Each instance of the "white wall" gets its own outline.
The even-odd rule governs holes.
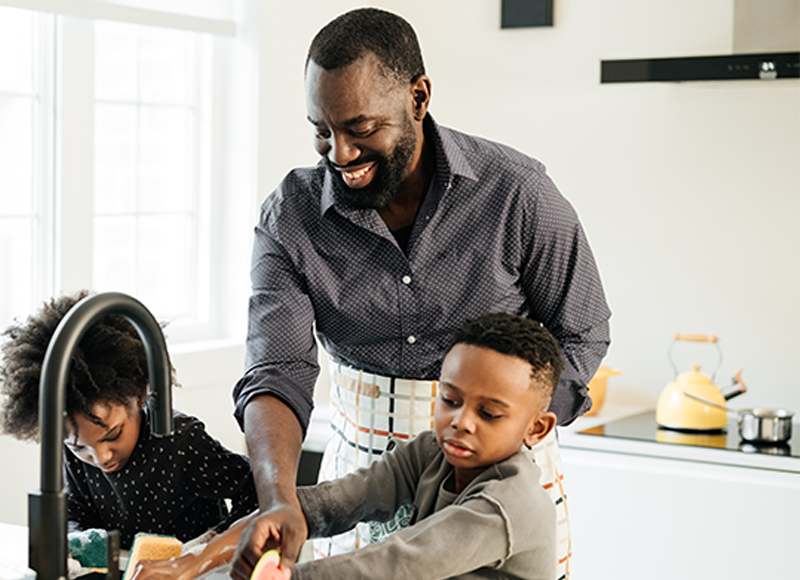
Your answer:
[[[725,357],[716,382],[724,387],[742,366],[749,393],[731,401],[734,406],[783,406],[800,412],[796,365],[800,349],[800,80],[600,85],[600,59],[730,54],[733,41],[733,0],[643,2],[632,0],[557,0],[554,28],[500,30],[500,0],[386,0],[371,3],[399,13],[415,25],[433,84],[432,114],[443,124],[510,144],[543,161],[564,194],[572,201],[582,219],[598,261],[612,311],[613,344],[605,363],[624,372],[608,384],[639,400],[653,401],[673,376],[666,354],[675,331],[717,334]],[[261,118],[260,197],[266,196],[289,167],[316,162],[305,114],[301,67],[312,35],[331,17],[360,3],[308,0],[301,3],[270,3],[261,19],[268,32],[262,36]],[[696,361],[711,373],[717,352],[708,345],[683,343],[673,353],[681,371]]]
[[[725,383],[742,366],[749,393],[731,402],[740,405],[784,406],[800,412],[795,364],[800,351],[800,81],[599,85],[600,59],[729,53],[732,45],[733,0],[646,2],[630,0],[556,0],[555,27],[548,29],[499,30],[500,0],[387,0],[375,4],[403,14],[417,29],[434,89],[431,111],[440,123],[510,144],[543,161],[582,219],[598,261],[612,310],[613,345],[605,363],[625,373],[609,380],[609,389],[652,403],[673,374],[665,356],[675,331],[710,333],[720,335],[725,357],[718,382]],[[316,163],[304,104],[303,65],[308,44],[317,30],[337,14],[360,4],[341,0],[300,0],[293,2],[261,2],[247,25],[257,27],[259,112],[257,131],[259,200],[264,198],[291,167]],[[172,354],[184,389],[175,391],[176,408],[202,416],[212,433],[235,450],[244,448],[232,416],[231,387],[242,370],[241,349],[223,352],[223,366],[205,365],[206,358]],[[14,500],[0,506],[0,521],[26,523],[23,493],[38,484],[37,448],[2,437],[0,443],[3,460],[16,467]],[[696,360],[708,367],[714,362],[714,350],[699,344],[675,350],[680,367]],[[217,368],[208,376],[204,367]]]

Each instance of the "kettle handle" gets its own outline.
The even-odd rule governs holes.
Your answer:
[[[675,333],[674,338],[675,341],[704,342],[715,343],[719,340],[716,335],[709,335],[690,333]]]
[[[711,376],[711,381],[713,382],[717,371],[718,371],[722,364],[723,358],[722,351],[719,345],[718,339],[716,335],[710,335],[691,333],[684,333],[676,332],[668,350],[668,359],[677,377],[679,373],[678,369],[673,360],[672,353],[673,348],[676,342],[680,341],[697,342],[704,342],[712,344],[716,347],[719,357],[717,366]]]

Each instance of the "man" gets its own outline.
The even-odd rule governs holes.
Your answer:
[[[334,435],[323,462],[322,478],[336,477],[377,457],[390,436],[407,438],[430,426],[438,372],[449,334],[465,320],[489,311],[503,311],[536,319],[552,332],[562,346],[566,366],[551,406],[563,426],[590,408],[585,386],[609,348],[608,309],[592,254],[574,210],[557,190],[540,163],[512,149],[439,126],[428,112],[432,92],[414,31],[406,21],[390,13],[370,8],[350,11],[325,26],[312,41],[306,63],[305,79],[308,119],[315,131],[315,146],[322,159],[314,168],[294,169],[264,203],[254,243],[246,373],[235,387],[236,415],[245,432],[263,512],[271,513],[269,528],[265,518],[254,520],[239,542],[232,576],[245,578],[265,548],[270,533],[280,538],[283,563],[292,566],[308,531],[293,487],[300,448],[313,405],[313,389],[319,370],[313,328],[331,358]],[[561,510],[560,575],[568,574],[569,542],[557,445],[553,436],[533,449],[544,474],[542,483]],[[362,530],[354,542],[379,540],[387,531],[379,526]]]

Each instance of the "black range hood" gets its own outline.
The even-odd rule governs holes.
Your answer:
[[[792,78],[800,78],[800,52],[778,52],[772,53],[738,54],[715,56],[613,60],[601,60],[601,83],[652,82],[744,80],[751,79],[770,80]]]
[[[724,0],[720,5],[720,18],[724,15],[724,2],[730,3],[732,19],[731,51],[712,56],[691,56],[672,58],[640,58],[621,60],[601,60],[601,83],[761,80],[768,80],[800,78],[800,0]]]

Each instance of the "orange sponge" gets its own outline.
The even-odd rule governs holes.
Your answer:
[[[262,555],[252,573],[251,580],[286,580],[286,576],[282,573],[278,567],[280,560],[280,554],[275,550],[269,550]]]
[[[136,535],[130,552],[123,580],[129,580],[134,573],[137,564],[139,560],[164,560],[179,557],[182,551],[182,543],[175,537],[140,533]]]

